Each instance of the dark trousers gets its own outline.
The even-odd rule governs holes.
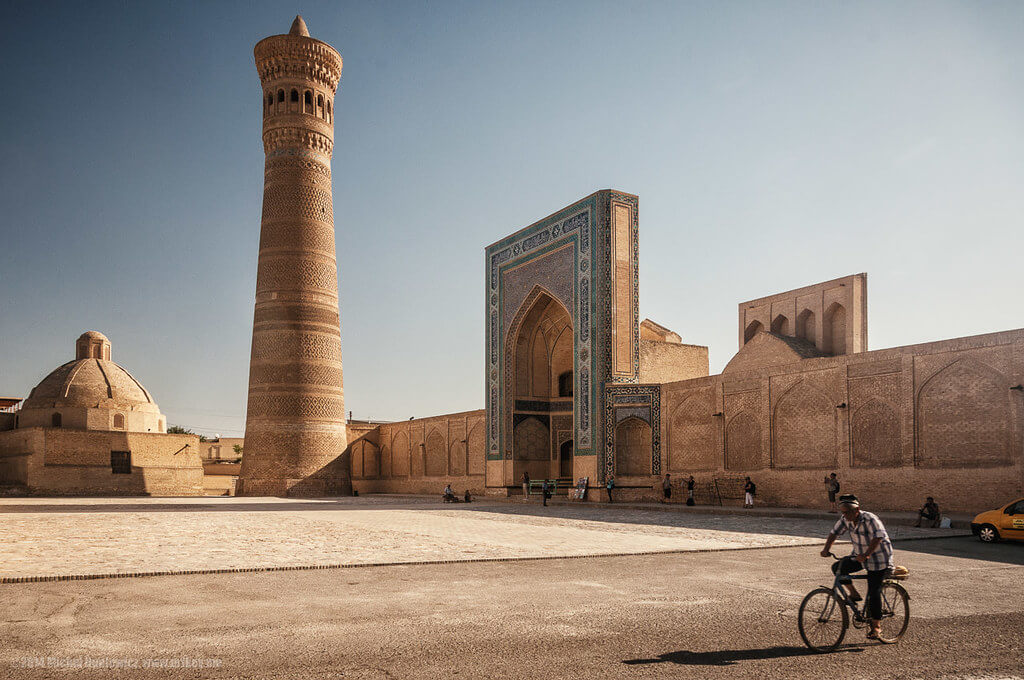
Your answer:
[[[612,488],[608,486],[607,491],[608,495],[608,499],[610,503],[613,502],[612,493]]]
[[[883,582],[890,574],[890,570],[888,568],[879,570],[867,570],[868,598],[869,616],[875,620],[880,620],[882,611],[881,598],[881,587]],[[858,572],[864,569],[863,565],[852,557],[848,556],[833,564],[832,569],[835,574],[838,569],[841,574],[849,574]]]

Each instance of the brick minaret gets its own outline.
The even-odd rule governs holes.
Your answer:
[[[263,138],[266,162],[244,451],[238,493],[246,495],[309,496],[349,494],[351,490],[350,474],[341,453],[346,449],[337,277],[331,185],[334,98],[342,67],[341,54],[325,43],[310,37],[302,18],[297,16],[288,34],[264,38],[255,46],[255,61],[262,84]]]

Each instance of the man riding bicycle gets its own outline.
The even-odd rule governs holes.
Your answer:
[[[839,496],[839,510],[842,514],[829,535],[821,553],[823,557],[830,557],[830,549],[836,538],[848,532],[853,546],[852,554],[833,564],[833,573],[849,574],[867,568],[868,598],[870,618],[870,629],[866,636],[870,639],[878,639],[882,614],[881,587],[884,580],[893,572],[893,548],[884,526],[876,514],[861,511],[857,497],[851,494]],[[862,599],[852,582],[846,584],[851,600],[858,601]]]

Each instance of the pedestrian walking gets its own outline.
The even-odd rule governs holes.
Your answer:
[[[686,506],[694,506],[695,504],[694,494],[695,484],[695,478],[691,475],[687,482],[687,497]]]
[[[744,492],[745,494],[745,499],[744,508],[753,508],[754,498],[756,494],[756,486],[754,482],[752,482],[749,476],[745,478]]]
[[[528,498],[530,494],[530,489],[529,491],[530,483],[530,478],[528,472],[524,472],[522,478],[522,482],[523,492],[524,498]]]
[[[545,479],[542,485],[542,492],[543,506],[547,508],[547,501],[550,496],[550,492],[549,481]]]
[[[606,489],[609,503],[613,502],[612,492],[615,485],[614,482],[614,477],[610,474],[606,482]]]
[[[666,503],[670,501],[672,492],[670,474],[666,473],[662,483],[663,497],[662,502]]]

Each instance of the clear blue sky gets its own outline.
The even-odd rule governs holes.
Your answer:
[[[477,408],[483,404],[483,246],[602,187],[640,195],[641,313],[710,348],[712,371],[718,371],[737,349],[737,302],[846,274],[869,272],[869,344],[876,348],[1023,327],[1024,190],[1024,4],[1017,2],[730,2],[454,2],[6,3],[0,55],[7,81],[0,118],[0,395],[23,396],[51,369],[73,357],[73,341],[83,330],[100,330],[112,338],[114,357],[150,389],[170,421],[207,433],[240,436],[244,421],[262,187],[261,94],[251,49],[262,36],[287,32],[295,13],[303,13],[312,35],[339,48],[345,63],[337,102],[334,183],[346,404],[359,417],[400,419]]]

